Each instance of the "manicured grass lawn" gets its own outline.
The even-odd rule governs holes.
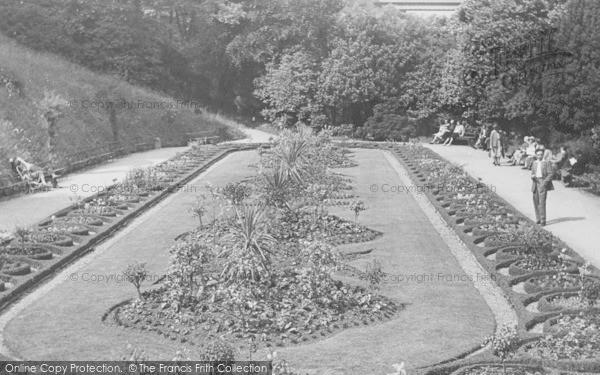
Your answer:
[[[379,260],[390,281],[381,285],[381,293],[407,306],[395,320],[373,326],[350,329],[330,338],[308,345],[277,350],[295,369],[323,374],[391,373],[393,363],[405,361],[408,368],[426,365],[448,359],[480,344],[494,330],[494,319],[487,305],[470,282],[449,282],[437,279],[439,274],[460,277],[465,275],[448,248],[410,195],[370,191],[371,184],[401,186],[400,178],[379,150],[355,150],[359,167],[339,170],[356,178],[357,193],[370,209],[360,214],[359,221],[370,228],[384,233],[383,237],[371,242],[342,246],[340,250],[359,250],[374,249],[371,254],[352,261],[352,265],[364,271],[364,264],[373,259]],[[100,318],[112,305],[136,296],[133,287],[127,283],[94,283],[78,281],[66,281],[24,310],[4,331],[5,343],[17,356],[24,359],[101,360],[118,359],[127,354],[127,344],[140,349],[151,359],[169,359],[184,346],[151,332],[127,330],[102,323]],[[104,252],[76,272],[81,278],[85,273],[99,275],[119,275],[128,264],[138,261],[146,262],[151,274],[164,274],[168,261],[168,250],[175,236],[195,226],[198,221],[186,211],[195,200],[195,193],[186,192],[177,196],[148,219],[120,238]],[[257,162],[257,153],[252,151],[233,154],[222,161],[195,185],[202,186],[208,181],[217,186],[242,179],[254,172],[245,166]],[[354,215],[347,207],[331,208],[331,213],[353,221]],[[400,275],[428,275],[429,279],[406,281],[397,281]],[[253,358],[262,358],[266,353],[256,353]],[[237,353],[240,360],[248,353]]]
[[[385,193],[381,191],[381,185],[386,184],[397,186],[402,184],[397,174],[378,150],[355,150],[355,159],[360,167],[339,170],[355,178],[357,185],[356,194],[362,197],[369,209],[360,214],[359,222],[375,230],[382,231],[385,235],[376,241],[343,246],[339,249],[355,251],[374,249],[371,255],[353,261],[358,268],[364,270],[364,263],[376,258],[380,261],[384,271],[391,275],[433,275],[429,282],[399,282],[395,280],[381,286],[381,292],[387,296],[408,305],[395,320],[375,326],[351,329],[331,338],[307,346],[284,349],[278,349],[278,353],[288,360],[294,369],[309,371],[320,374],[379,374],[392,372],[391,364],[405,361],[408,369],[445,360],[468,350],[482,343],[485,337],[493,332],[495,325],[493,315],[481,296],[470,282],[452,282],[438,281],[438,274],[466,276],[446,245],[422,212],[410,194]],[[336,207],[330,212],[353,221],[355,215],[346,207]],[[379,184],[379,192],[372,192],[369,187],[373,184]]]

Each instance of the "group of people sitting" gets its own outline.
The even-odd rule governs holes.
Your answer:
[[[455,125],[454,120],[447,121],[449,120],[447,118],[442,125],[440,125],[439,129],[430,143],[432,144],[437,143],[441,143],[449,147],[457,138],[464,136],[465,132],[465,125],[458,120]]]
[[[541,149],[543,152],[543,160],[552,162],[556,179],[560,178],[564,182],[566,186],[569,186],[572,180],[572,170],[577,160],[570,155],[567,145],[560,148],[560,152],[553,156],[551,151],[547,149],[541,144],[539,139],[531,136],[526,136],[522,145],[514,150],[514,152],[509,151],[509,143],[514,143],[510,142],[508,134],[503,130],[499,129],[498,124],[489,124],[480,127],[477,133],[478,136],[476,141],[472,147],[488,151],[489,156],[493,159],[493,165],[499,166],[502,158],[509,158],[508,165],[518,165],[530,170],[536,158],[536,152]],[[455,126],[454,120],[445,120],[437,132],[430,143],[441,143],[445,145],[450,145],[459,137],[464,136],[465,130],[465,126],[458,121]],[[511,138],[517,134],[511,133]]]
[[[58,187],[58,175],[51,170],[46,170],[32,163],[27,162],[19,157],[14,158],[10,158],[9,162],[11,166],[11,171],[16,174],[24,181],[44,187]]]
[[[554,173],[556,179],[560,178],[566,186],[570,186],[572,179],[572,171],[574,166],[578,161],[570,155],[568,146],[561,146],[558,153],[555,156],[550,149],[546,149],[544,145],[540,143],[540,140],[531,136],[526,136],[522,145],[513,154],[509,162],[510,165],[519,165],[526,170],[531,170],[533,162],[536,160],[536,152],[541,150],[543,153],[542,160],[552,162]]]

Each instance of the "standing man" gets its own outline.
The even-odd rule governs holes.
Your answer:
[[[500,159],[502,155],[502,146],[500,133],[498,131],[498,125],[494,123],[493,129],[490,135],[490,154],[493,158],[493,165],[498,166],[500,165]]]
[[[531,177],[533,182],[532,187],[534,208],[536,216],[537,224],[546,225],[546,205],[547,191],[554,190],[552,179],[553,169],[552,162],[548,160],[543,160],[544,149],[538,148],[535,153],[536,159],[532,165],[532,173]]]

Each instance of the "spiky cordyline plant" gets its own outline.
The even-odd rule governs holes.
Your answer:
[[[283,169],[287,174],[295,183],[302,184],[304,175],[309,164],[309,158],[310,148],[308,143],[305,139],[297,138],[293,138],[280,146],[277,155],[281,162],[281,165]]]
[[[267,222],[264,209],[254,206],[245,205],[240,208],[236,208],[236,220],[234,224],[228,228],[228,233],[220,240],[225,249],[218,256],[228,258],[222,274],[227,280],[238,279],[249,279],[256,281],[270,277],[271,257],[276,241],[272,236],[267,233],[266,228]]]
[[[289,207],[287,200],[289,193],[289,189],[291,185],[291,181],[286,172],[282,169],[277,167],[276,169],[261,172],[260,177],[266,202],[268,204],[280,208]]]

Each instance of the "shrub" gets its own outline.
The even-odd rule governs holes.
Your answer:
[[[405,116],[388,113],[375,116],[369,118],[363,127],[358,129],[356,133],[357,137],[371,140],[380,141],[392,140],[397,141],[403,141],[415,136],[416,134],[416,121]]]
[[[382,271],[381,263],[375,259],[371,262],[366,264],[365,268],[365,272],[362,278],[367,281],[369,290],[374,291],[379,289],[379,285],[386,274]]]
[[[486,339],[486,344],[490,343],[493,354],[501,358],[503,367],[503,371],[506,375],[505,361],[512,356],[520,344],[520,340],[517,332],[516,327],[503,326],[492,335]]]
[[[131,283],[135,288],[137,292],[140,299],[142,299],[142,295],[140,291],[141,286],[148,276],[148,272],[146,268],[146,263],[136,263],[128,266],[123,272],[125,279]]]
[[[227,362],[235,360],[236,350],[231,344],[221,338],[216,340],[212,341],[206,346],[200,350],[199,357],[199,361],[212,361]]]
[[[205,288],[204,269],[204,265],[214,258],[207,238],[208,234],[204,233],[194,243],[186,242],[175,245],[170,251],[171,256],[166,285],[168,292],[167,300],[170,305],[175,311],[179,311],[181,307],[191,305],[202,296]]]

